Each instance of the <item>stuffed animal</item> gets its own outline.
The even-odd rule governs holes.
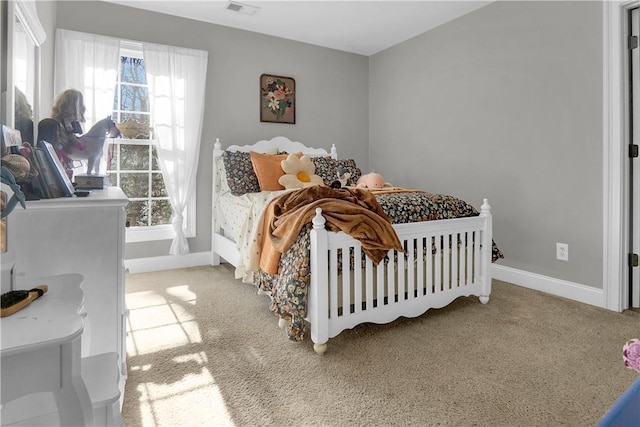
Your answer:
[[[363,175],[359,178],[356,184],[356,187],[361,188],[377,189],[384,188],[392,187],[391,183],[385,182],[385,181],[382,175],[374,172]]]
[[[351,178],[351,173],[346,171],[346,169],[339,167],[338,166],[337,173],[337,177],[339,178],[331,182],[329,186],[336,189],[342,188],[347,186],[350,176]]]

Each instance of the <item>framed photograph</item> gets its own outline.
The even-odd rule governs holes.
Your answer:
[[[295,107],[296,109],[296,98],[295,80],[290,77],[279,76],[267,74],[260,75],[260,121],[265,122],[295,124],[296,120]]]

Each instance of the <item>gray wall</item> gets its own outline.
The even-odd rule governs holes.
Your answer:
[[[601,288],[603,250],[602,129],[602,4],[598,2],[500,2],[480,9],[438,28],[370,57],[370,164],[393,184],[455,195],[480,206],[483,198],[488,198],[494,214],[494,239],[505,255],[502,265]],[[556,242],[569,243],[569,262],[557,261],[555,257]]]
[[[222,27],[160,15],[100,2],[60,2],[46,29],[57,27],[201,49],[209,51],[206,116],[198,181],[198,237],[190,240],[192,251],[209,251],[210,152],[216,136],[226,144],[246,143],[280,134],[326,148],[335,141],[342,156],[356,158],[365,170],[373,167],[394,184],[456,195],[478,206],[486,196],[493,208],[495,240],[507,256],[502,265],[602,288],[602,230],[602,6],[600,2],[497,2],[369,58]],[[298,125],[260,124],[257,109],[257,78],[263,71],[296,77],[298,88]],[[51,102],[53,54],[52,37],[43,46],[43,92],[43,103]],[[169,242],[127,245],[127,258],[167,255]],[[555,242],[569,243],[569,262],[555,261]],[[38,3],[38,11],[50,14],[51,7]]]
[[[210,250],[211,174],[211,155],[216,136],[226,146],[232,144],[246,144],[280,135],[301,141],[311,146],[329,149],[334,142],[339,149],[340,157],[353,158],[367,166],[368,122],[368,61],[366,57],[268,36],[102,2],[86,1],[57,2],[56,27],[135,40],[199,49],[208,51],[208,66],[205,113],[200,161],[198,168],[197,203],[197,237],[189,240],[191,252]],[[259,75],[267,73],[289,76],[296,79],[297,98],[296,125],[260,123],[259,118]],[[127,244],[126,259],[167,255],[171,241]],[[52,68],[43,69],[43,79],[53,81]],[[43,94],[51,103],[54,93]]]

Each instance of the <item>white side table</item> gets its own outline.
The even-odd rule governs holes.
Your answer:
[[[93,425],[93,415],[91,399],[82,377],[81,366],[81,338],[84,327],[84,299],[81,285],[84,277],[76,273],[35,279],[32,283],[23,282],[20,288],[28,289],[42,283],[48,285],[48,292],[25,308],[10,316],[0,319],[1,395],[1,403],[3,404],[27,395],[40,392],[52,392],[57,406],[61,425],[68,426],[86,426]]]

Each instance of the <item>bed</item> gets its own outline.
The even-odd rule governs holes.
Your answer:
[[[213,154],[212,217],[212,265],[218,265],[223,259],[235,267],[236,277],[256,286],[259,292],[270,296],[270,309],[279,317],[279,323],[291,340],[302,340],[309,326],[314,349],[319,354],[326,352],[328,340],[343,331],[365,322],[388,323],[400,317],[417,317],[431,308],[442,308],[461,296],[478,296],[483,305],[488,303],[491,290],[491,263],[504,257],[492,240],[492,218],[487,198],[478,211],[466,202],[450,196],[432,194],[422,190],[394,189],[376,192],[357,189],[354,184],[361,172],[352,159],[339,159],[334,145],[328,150],[308,147],[283,136],[242,146],[232,145],[223,150],[220,141],[216,139]],[[312,189],[262,191],[253,174],[261,175],[246,159],[263,152],[269,159],[293,153],[302,153],[313,160],[316,170],[326,184],[337,177],[336,170],[350,172],[348,186],[334,190],[329,186]],[[388,250],[371,249],[371,240],[335,226],[336,217],[347,218],[330,211],[335,193],[337,198],[361,197],[371,203],[364,210],[382,211],[390,221],[375,232],[380,233],[390,227],[397,243]],[[298,232],[291,232],[290,245],[280,253],[271,267],[262,266],[271,230],[267,225],[275,223],[268,212],[299,197],[299,193],[311,198],[312,203],[302,202],[306,217]]]

